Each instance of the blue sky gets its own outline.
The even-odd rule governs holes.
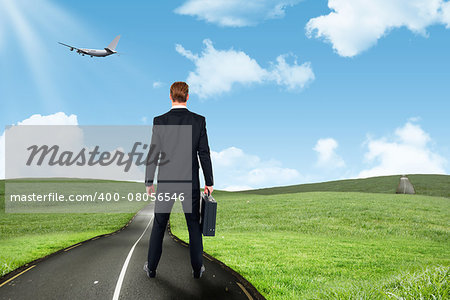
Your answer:
[[[38,113],[49,120],[58,112],[76,116],[77,123],[83,125],[126,125],[149,124],[153,117],[169,110],[168,90],[172,81],[187,80],[191,87],[190,109],[206,116],[218,187],[232,189],[288,184],[376,175],[410,173],[448,173],[450,153],[449,125],[450,61],[448,55],[450,48],[450,4],[440,0],[389,1],[375,0],[370,7],[363,7],[355,0],[336,0],[330,8],[327,1],[264,0],[259,2],[247,1],[247,6],[233,1],[218,1],[212,7],[207,0],[114,2],[42,1],[0,0],[0,94],[2,105],[0,121],[4,126],[21,122]],[[82,57],[59,45],[58,41],[81,47],[102,49],[118,34],[123,35],[117,48],[121,55],[104,58]]]

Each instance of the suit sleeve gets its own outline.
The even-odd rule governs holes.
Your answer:
[[[157,165],[157,161],[159,157],[159,154],[161,150],[160,145],[161,147],[157,127],[158,123],[157,118],[154,118],[153,123],[151,142],[147,156],[146,161],[145,186],[149,186],[153,185],[154,178]]]
[[[198,151],[198,157],[199,157],[204,176],[205,180],[205,184],[208,186],[213,186],[214,183],[213,178],[213,173],[211,160],[210,155],[210,149],[208,144],[208,140],[206,128],[206,122],[204,118],[202,120],[200,136]]]

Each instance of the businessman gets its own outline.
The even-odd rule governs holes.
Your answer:
[[[189,98],[189,86],[184,82],[174,82],[170,89],[170,98],[172,102],[172,109],[164,114],[154,118],[153,125],[152,143],[157,145],[156,149],[161,153],[160,162],[164,154],[160,145],[167,145],[166,139],[172,139],[170,147],[165,146],[164,152],[169,152],[167,161],[175,161],[185,153],[176,153],[187,143],[181,142],[183,135],[170,135],[165,128],[172,128],[164,125],[187,125],[190,130],[192,142],[191,149],[184,149],[191,153],[184,157],[189,165],[190,192],[186,194],[193,198],[186,202],[193,206],[186,208],[183,202],[183,208],[189,233],[189,246],[193,278],[200,278],[205,270],[203,263],[203,254],[202,235],[200,222],[200,199],[199,160],[202,168],[205,181],[205,192],[213,193],[213,174],[207,135],[205,118],[188,110],[186,104]],[[155,207],[154,220],[149,245],[148,260],[143,267],[148,277],[152,278],[156,276],[156,271],[162,252],[163,238],[170,215],[171,205],[168,211],[157,209],[160,204],[157,200]],[[155,174],[156,164],[147,164],[145,183],[147,192],[150,196],[155,190],[153,183]],[[159,165],[157,184],[158,194],[167,181],[167,177],[161,180],[165,173]],[[177,175],[184,172],[180,164],[180,170],[175,170]],[[172,168],[178,165],[171,163]]]

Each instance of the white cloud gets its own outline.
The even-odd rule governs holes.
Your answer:
[[[54,114],[49,115],[45,115],[35,114],[28,118],[24,120],[17,123],[17,125],[78,125],[77,115],[72,114],[68,116],[63,112],[59,112]]]
[[[191,88],[192,93],[198,94],[200,98],[207,98],[213,95],[218,95],[225,92],[229,92],[235,84],[242,84],[246,85],[258,83],[273,82],[286,87],[291,90],[298,89],[302,89],[305,85],[314,80],[314,74],[309,62],[299,65],[296,60],[290,66],[286,61],[286,55],[279,56],[276,63],[272,64],[271,69],[266,69],[261,67],[256,60],[252,58],[242,51],[237,51],[232,49],[226,50],[219,50],[215,49],[211,41],[207,39],[203,41],[205,47],[200,55],[194,54],[180,45],[176,45],[176,51],[185,57],[194,62],[196,69],[188,75],[187,81]]]
[[[163,83],[160,81],[156,81],[154,82],[153,83],[153,88],[158,88],[162,87]]]
[[[314,36],[318,38],[322,38],[331,43],[334,49],[340,56],[351,57],[356,55],[376,44],[377,40],[389,33],[392,29],[404,27],[415,33],[427,36],[426,27],[436,24],[443,24],[450,28],[450,3],[442,0],[372,0],[368,1],[354,0],[328,0],[328,6],[332,11],[328,15],[324,15],[310,19],[306,26],[307,35],[310,37]]]
[[[232,49],[228,50],[216,50],[213,46],[211,40],[204,40],[205,48],[200,56],[192,54],[192,52],[184,49],[180,44],[176,46],[177,52],[194,62],[196,67],[195,71],[189,73],[187,80],[191,88],[192,93],[196,93],[202,98],[230,91],[233,84],[236,83],[248,84],[258,82],[262,82],[266,74],[266,70],[260,67],[257,62],[242,51],[236,51]]]
[[[379,139],[369,139],[367,143],[368,151],[365,156],[367,161],[375,165],[369,169],[361,171],[358,177],[367,177],[387,175],[406,174],[445,174],[445,170],[446,160],[431,148],[432,139],[419,125],[407,122],[403,127],[396,129],[393,137],[383,137]]]
[[[286,7],[295,5],[302,0],[248,0],[244,1],[238,0],[188,0],[174,11],[175,13],[183,15],[195,16],[199,19],[222,26],[237,27],[241,27],[255,25],[260,22],[269,19],[280,18],[284,17]]]
[[[228,186],[222,190],[231,191],[239,191],[252,190],[253,188],[249,186],[243,185],[231,185],[233,186]]]
[[[211,151],[211,155],[213,163],[215,179],[215,183],[219,189],[232,190],[245,190],[264,187],[281,185],[294,184],[304,179],[297,170],[289,168],[282,167],[280,162],[273,160],[261,160],[258,156],[247,154],[241,149],[234,147],[230,147],[219,152]]]
[[[338,147],[338,143],[335,139],[331,138],[324,138],[318,140],[313,150],[317,152],[318,158],[317,165],[320,167],[329,168],[329,169],[342,167],[346,166],[344,160],[335,152]]]
[[[302,65],[298,65],[296,59],[293,65],[287,64],[285,59],[287,55],[281,55],[276,58],[277,63],[273,66],[272,75],[278,84],[286,86],[288,89],[292,90],[296,89],[303,88],[306,84],[315,79],[315,76],[312,70],[311,66],[309,62],[303,63]]]
[[[442,4],[442,23],[444,23],[445,24],[447,29],[450,28],[450,2],[446,2]]]

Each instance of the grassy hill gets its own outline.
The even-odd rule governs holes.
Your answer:
[[[253,283],[258,290],[269,299],[434,299],[446,299],[449,293],[450,255],[450,198],[419,195],[394,195],[399,176],[275,188],[243,192],[215,192],[214,196],[218,203],[216,237],[204,237],[204,250],[236,270]],[[419,175],[410,177],[419,192],[448,196],[448,176]],[[184,218],[181,214],[171,214],[171,227],[175,235],[186,241],[188,236]]]
[[[375,177],[363,179],[358,179],[342,180],[319,183],[305,184],[259,189],[240,192],[241,193],[266,195],[305,192],[324,191],[347,192],[385,193],[390,194],[395,194],[399,181],[400,175],[396,175],[390,176]],[[409,180],[413,184],[417,194],[433,196],[450,197],[450,175],[408,175]]]

